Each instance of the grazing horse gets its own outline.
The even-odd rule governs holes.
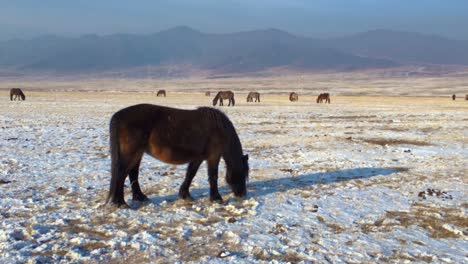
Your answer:
[[[294,92],[291,92],[289,96],[289,99],[291,102],[298,101],[298,94]]]
[[[456,95],[454,93],[452,96],[452,100],[456,100]]]
[[[256,102],[260,102],[260,93],[256,92],[250,92],[247,96],[247,102],[254,102],[253,100],[255,99],[255,103]]]
[[[468,100],[468,94],[465,95],[465,100]]]
[[[206,91],[208,92],[205,92],[205,96],[211,96],[211,95],[210,91]]]
[[[324,93],[320,94],[317,98],[316,102],[318,103],[322,103],[325,99],[325,103],[331,104],[330,103],[330,97],[329,93]]]
[[[115,113],[111,118],[110,126],[111,181],[107,201],[118,206],[128,206],[124,199],[124,183],[128,174],[134,201],[148,201],[147,196],[141,191],[138,179],[140,163],[144,152],[163,162],[171,164],[183,164],[188,163],[185,179],[180,187],[178,196],[182,199],[192,199],[189,192],[190,185],[201,163],[206,159],[208,166],[208,179],[210,187],[210,200],[220,202],[222,198],[218,191],[218,166],[222,156],[226,165],[226,180],[235,196],[242,197],[246,195],[246,183],[249,171],[248,156],[243,154],[241,143],[233,125],[226,115],[217,109],[206,107],[201,107],[195,110],[186,110],[147,104],[140,104],[125,108]]]
[[[166,91],[164,90],[159,90],[157,93],[157,97],[162,96],[166,97]]]
[[[223,99],[228,99],[229,101],[228,107],[229,106],[231,106],[231,102],[233,107],[235,104],[234,93],[231,91],[221,91],[217,93],[213,100],[213,106],[216,106],[218,99],[219,101],[219,105],[222,106],[223,106]]]
[[[20,88],[13,88],[11,89],[10,90],[10,100],[12,101],[17,99],[18,97],[18,100],[23,100],[23,102],[26,98],[25,94],[24,94]]]

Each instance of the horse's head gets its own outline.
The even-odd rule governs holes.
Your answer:
[[[226,180],[231,189],[236,197],[243,197],[247,194],[246,183],[247,181],[249,176],[249,172],[248,155],[243,155],[240,167],[235,169],[231,171],[227,170],[226,176]]]
[[[216,96],[213,100],[213,106],[216,106],[218,97]]]

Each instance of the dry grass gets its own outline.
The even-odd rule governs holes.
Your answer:
[[[49,257],[60,256],[64,256],[68,254],[69,252],[68,250],[64,249],[61,249],[57,250],[52,250],[48,251],[34,252],[31,253],[32,256],[42,256]]]
[[[70,221],[67,226],[64,226],[60,228],[61,233],[62,232],[76,234],[83,234],[87,237],[92,239],[96,239],[102,241],[106,241],[111,239],[112,235],[104,231],[94,229],[93,226],[88,225],[86,224],[82,224],[81,225],[79,221]]]
[[[443,225],[451,225],[461,230],[467,230],[468,226],[468,217],[464,214],[462,210],[454,208],[439,207],[417,203],[412,206],[410,211],[388,211],[385,216],[379,219],[372,224],[361,224],[362,231],[366,233],[375,232],[389,232],[398,226],[406,228],[412,225],[419,226],[427,230],[431,237],[436,238],[457,238],[465,236],[467,234],[457,233],[447,228]]]
[[[340,233],[344,231],[345,229],[339,225],[335,223],[327,221],[325,218],[319,215],[317,216],[317,220],[318,220],[323,223],[329,228],[331,229],[336,233]]]
[[[412,140],[404,139],[389,139],[377,138],[373,138],[371,139],[363,139],[363,141],[372,144],[381,145],[379,146],[392,145],[407,145],[424,146],[428,146],[432,145],[431,143],[423,141]]]
[[[253,250],[252,255],[256,260],[258,260],[266,262],[271,262],[273,261],[287,263],[298,263],[302,261],[306,261],[307,260],[300,256],[300,254],[295,251],[290,249],[286,253],[274,254],[268,252],[264,249],[258,247]]]

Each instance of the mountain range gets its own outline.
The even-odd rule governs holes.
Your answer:
[[[119,34],[102,36],[94,35],[85,35],[77,38],[47,35],[27,40],[17,39],[0,42],[0,68],[23,72],[34,72],[49,71],[67,73],[97,72],[146,66],[177,65],[189,65],[194,68],[207,70],[217,73],[242,73],[260,71],[277,67],[305,70],[348,70],[391,67],[402,65],[434,64],[451,65],[468,65],[468,41],[454,40],[432,35],[384,30],[376,30],[344,37],[323,39],[296,36],[284,31],[273,29],[260,30],[225,34],[211,34],[203,33],[188,27],[180,26],[149,35]]]

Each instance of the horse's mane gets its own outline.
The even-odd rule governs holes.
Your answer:
[[[201,112],[203,116],[203,118],[208,119],[214,121],[215,126],[220,129],[232,127],[233,129],[234,127],[233,125],[225,114],[219,110],[209,107],[200,107],[196,109]]]
[[[211,120],[214,122],[216,128],[224,131],[227,136],[226,140],[228,141],[228,148],[235,152],[240,152],[234,154],[238,155],[242,155],[242,147],[234,126],[227,116],[221,111],[217,109],[209,107],[200,107],[196,109],[201,112],[204,118]],[[226,159],[226,155],[223,155],[225,159]],[[231,161],[227,161],[228,163]]]

